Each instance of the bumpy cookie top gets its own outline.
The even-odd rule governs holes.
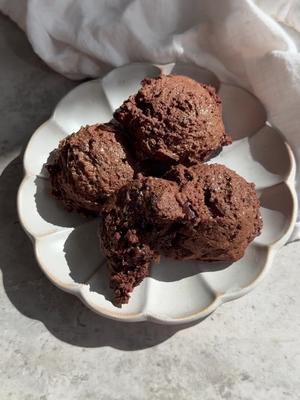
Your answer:
[[[166,167],[180,163],[188,166],[200,161],[205,161],[224,146],[232,141],[226,133],[222,119],[221,101],[214,88],[197,82],[185,76],[162,75],[156,78],[146,78],[142,83],[142,87],[137,94],[132,96],[115,112],[114,116],[127,130],[132,139],[136,155],[139,159],[145,162],[158,161]]]
[[[134,169],[132,161],[126,150],[124,135],[120,128],[110,123],[94,125],[83,127],[77,132],[70,135],[61,141],[54,155],[54,161],[48,167],[52,185],[52,191],[54,195],[62,201],[67,209],[74,210],[85,213],[97,213],[101,210],[102,205],[111,194],[133,179],[134,173]]]

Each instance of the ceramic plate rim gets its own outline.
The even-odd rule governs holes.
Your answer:
[[[206,308],[185,317],[176,318],[158,315],[154,313],[150,313],[142,312],[123,315],[119,313],[110,311],[89,302],[86,296],[86,287],[80,283],[68,284],[61,282],[50,273],[49,269],[40,258],[37,251],[37,244],[41,238],[33,236],[28,230],[24,221],[21,204],[22,204],[22,190],[27,180],[34,175],[28,172],[26,168],[26,161],[32,142],[46,124],[53,121],[59,126],[59,124],[55,119],[55,112],[66,96],[70,95],[74,91],[80,86],[87,85],[101,81],[111,73],[117,69],[127,67],[134,65],[149,65],[154,66],[161,70],[177,63],[161,65],[148,63],[129,63],[113,69],[101,78],[97,78],[80,84],[70,91],[58,102],[49,119],[40,125],[35,131],[29,140],[23,158],[23,162],[24,176],[18,190],[17,199],[17,206],[20,222],[33,244],[35,256],[42,270],[51,282],[64,291],[72,294],[76,296],[90,309],[100,315],[113,319],[126,322],[150,321],[162,324],[183,324],[203,319],[217,309],[217,307],[223,303],[239,298],[255,288],[269,271],[276,252],[287,242],[291,234],[297,218],[298,203],[294,180],[295,178],[296,164],[294,155],[291,148],[285,138],[284,140],[290,163],[290,169],[286,178],[281,181],[286,184],[291,195],[293,206],[291,220],[285,232],[278,240],[271,244],[263,246],[267,249],[267,257],[264,267],[254,281],[250,284],[233,293],[221,293],[216,296],[213,302],[209,304]],[[247,91],[251,96],[255,97],[252,93],[243,88],[243,90]],[[240,88],[238,85],[224,85]],[[191,64],[183,64],[188,66],[197,67]],[[206,69],[202,67],[198,67],[199,69]]]

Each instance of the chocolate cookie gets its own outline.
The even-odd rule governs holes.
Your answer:
[[[110,123],[82,127],[78,132],[70,135],[61,141],[58,148],[54,153],[54,159],[47,167],[49,171],[53,195],[62,202],[69,211],[77,211],[86,214],[98,214],[106,200],[116,191],[133,179],[134,175],[134,165],[126,149],[124,134],[120,128]]]
[[[114,291],[115,302],[119,304],[128,302],[130,292],[148,275],[151,263],[158,261],[160,253],[177,259],[195,259],[205,261],[236,261],[242,257],[247,246],[260,232],[262,223],[259,211],[259,201],[256,195],[254,185],[247,182],[233,171],[219,164],[199,164],[188,168],[181,165],[173,168],[166,174],[164,179],[139,176],[113,196],[103,211],[103,218],[101,228],[101,242],[111,270],[111,286]]]
[[[231,143],[230,137],[226,134],[222,118],[221,101],[213,87],[201,84],[185,76],[162,75],[156,78],[146,78],[142,83],[142,87],[136,95],[130,96],[114,114],[115,118],[124,126],[132,140],[136,156],[147,166],[153,167],[166,168],[179,163],[189,166],[197,162],[205,161],[220,150],[225,145]]]

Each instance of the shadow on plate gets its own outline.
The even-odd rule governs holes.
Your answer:
[[[190,327],[196,323],[177,326],[158,325],[149,322],[127,323],[110,320],[99,316],[88,309],[75,297],[60,290],[50,283],[41,271],[35,259],[32,245],[22,228],[17,214],[16,203],[17,191],[23,176],[22,159],[18,157],[6,167],[0,178],[0,241],[1,267],[5,292],[13,305],[26,317],[41,321],[54,336],[63,341],[77,346],[88,347],[94,347],[109,346],[120,349],[130,351],[151,347],[163,342],[180,330]]]
[[[222,111],[225,128],[229,135],[232,137],[233,141],[239,140],[253,135],[265,125],[267,118],[266,111],[263,105],[256,97],[246,90],[232,85],[222,84],[218,93],[222,101]]]
[[[109,286],[109,274],[106,263],[106,260],[102,253],[99,245],[98,230],[99,220],[95,219],[89,223],[75,228],[69,235],[65,242],[64,249],[65,257],[70,271],[70,275],[76,283],[90,284],[90,291],[93,291],[103,295],[108,301],[112,301],[112,292]],[[96,273],[98,275],[97,280],[93,279]]]
[[[99,247],[98,229],[99,221],[95,220],[87,224],[76,227],[69,235],[65,242],[64,248],[65,256],[70,271],[70,275],[76,283],[89,283],[90,290],[103,295],[108,301],[112,301],[112,292],[109,286],[109,273],[107,268],[106,261]],[[161,263],[152,265],[150,274],[152,278],[158,281],[169,282],[178,281],[202,272],[215,271],[219,271],[228,267],[233,263],[227,262],[201,262],[193,260],[182,261],[178,261],[168,258],[162,257]],[[96,280],[94,278],[97,273]]]
[[[284,179],[288,176],[290,170],[291,164],[288,152],[284,142],[285,140],[279,131],[272,127],[267,125],[265,125],[262,129],[257,132],[254,136],[249,137],[248,141],[251,154],[254,160],[261,164],[265,169],[271,173],[278,175]]]
[[[176,63],[174,67],[171,72],[171,74],[176,75],[182,75],[187,76],[201,83],[202,83],[213,86],[218,92],[220,86],[220,82],[217,76],[211,71],[203,67],[201,67],[194,65],[182,63]]]
[[[34,196],[37,210],[40,216],[47,222],[58,226],[65,227],[72,227],[80,225],[88,222],[92,218],[88,218],[82,215],[66,211],[58,200],[55,199],[51,194],[51,189],[49,180],[41,177],[36,177],[34,183],[36,187],[36,191]]]
[[[216,262],[202,262],[194,260],[179,261],[167,258],[162,258],[160,264],[153,265],[151,271],[151,277],[159,281],[169,282],[178,281],[186,278],[190,276],[196,275],[202,272],[207,272],[218,271],[223,270],[229,267],[233,263],[229,262],[224,262],[220,261]]]

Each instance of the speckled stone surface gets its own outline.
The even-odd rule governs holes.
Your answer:
[[[258,288],[245,297],[222,306],[212,315],[200,323],[177,328],[146,323],[132,324],[117,323],[97,316],[83,306],[76,298],[57,289],[42,274],[35,260],[30,242],[21,228],[16,211],[16,192],[22,176],[21,153],[31,134],[50,114],[57,101],[76,84],[49,70],[34,54],[22,32],[4,17],[0,16],[0,108],[1,112],[0,127],[0,261],[1,271],[0,300],[0,400],[80,400],[84,399],[127,400],[167,400],[171,399],[232,400],[263,400],[300,399],[300,243],[289,244],[280,251],[269,274]]]

